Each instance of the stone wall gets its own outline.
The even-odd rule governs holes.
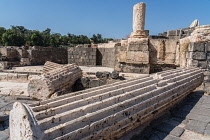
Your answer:
[[[15,66],[34,65],[43,65],[46,61],[50,61],[62,64],[64,64],[68,63],[68,59],[67,50],[66,48],[62,48],[46,47],[36,47],[38,46],[30,47],[22,47],[8,46],[2,47],[1,45],[0,50],[0,57],[1,63],[0,68],[2,69],[9,68]]]
[[[68,56],[67,49],[65,48],[46,47],[35,47],[33,48],[28,50],[30,61],[32,66],[33,65],[42,65],[47,61],[49,61],[61,64],[67,64],[68,62]]]
[[[115,67],[115,48],[103,48],[105,47],[97,48],[93,48],[77,47],[72,48],[74,47],[68,49],[68,63],[74,63],[78,65],[87,66],[94,66],[99,65],[97,66],[111,67]]]
[[[76,65],[87,66],[96,66],[96,50],[97,52],[96,48],[92,48],[78,47],[71,47],[69,48],[68,49],[68,63],[70,64],[75,63]]]
[[[187,66],[190,67],[190,66],[199,67],[203,69],[205,69],[209,68],[210,52],[210,43],[196,42],[191,42],[190,44],[189,42],[187,57]]]
[[[0,47],[0,51],[1,59],[3,59],[5,61],[9,61],[10,62],[15,61],[19,61],[20,59],[20,55],[18,51],[17,52],[17,47]]]
[[[178,40],[176,39],[149,39],[149,46],[150,50],[149,48],[150,56],[150,64],[175,64],[176,58],[176,51]]]
[[[97,65],[100,65],[106,67],[110,67],[114,68],[115,66],[115,60],[116,56],[115,58],[116,53],[115,52],[115,48],[97,48]]]

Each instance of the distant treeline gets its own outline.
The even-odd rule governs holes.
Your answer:
[[[51,33],[51,29],[47,28],[47,29],[41,32],[37,30],[31,30],[27,29],[23,26],[11,26],[11,28],[9,29],[5,29],[4,27],[0,27],[0,45],[7,46],[42,46],[46,47],[50,46],[54,47],[65,46],[74,46],[78,44],[89,44],[91,43],[90,39],[91,40],[95,43],[106,43],[111,40],[114,40],[111,38],[103,38],[101,34],[92,34],[94,35],[90,38],[84,35],[76,35],[68,33],[67,35],[62,35],[59,33]]]

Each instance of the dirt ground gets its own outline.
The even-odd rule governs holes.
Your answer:
[[[0,95],[19,95],[28,96],[27,88],[28,84],[28,83],[11,82],[0,82]]]

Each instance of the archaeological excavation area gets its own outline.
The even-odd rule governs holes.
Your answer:
[[[106,140],[164,140],[206,140],[210,139],[210,58],[210,25],[199,25],[199,21],[195,20],[190,26],[182,29],[171,30],[155,35],[149,35],[149,30],[145,30],[146,3],[139,3],[133,6],[133,31],[127,39],[114,40],[107,43],[94,44],[96,43],[78,45],[74,47],[57,47],[25,46],[21,47],[13,46],[0,46],[0,140],[97,140],[101,139]]]

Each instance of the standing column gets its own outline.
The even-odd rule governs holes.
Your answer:
[[[138,38],[147,37],[148,35],[148,30],[144,30],[145,23],[145,19],[146,5],[145,3],[139,3],[135,5],[134,4],[133,11],[133,34],[132,32],[131,37]]]

